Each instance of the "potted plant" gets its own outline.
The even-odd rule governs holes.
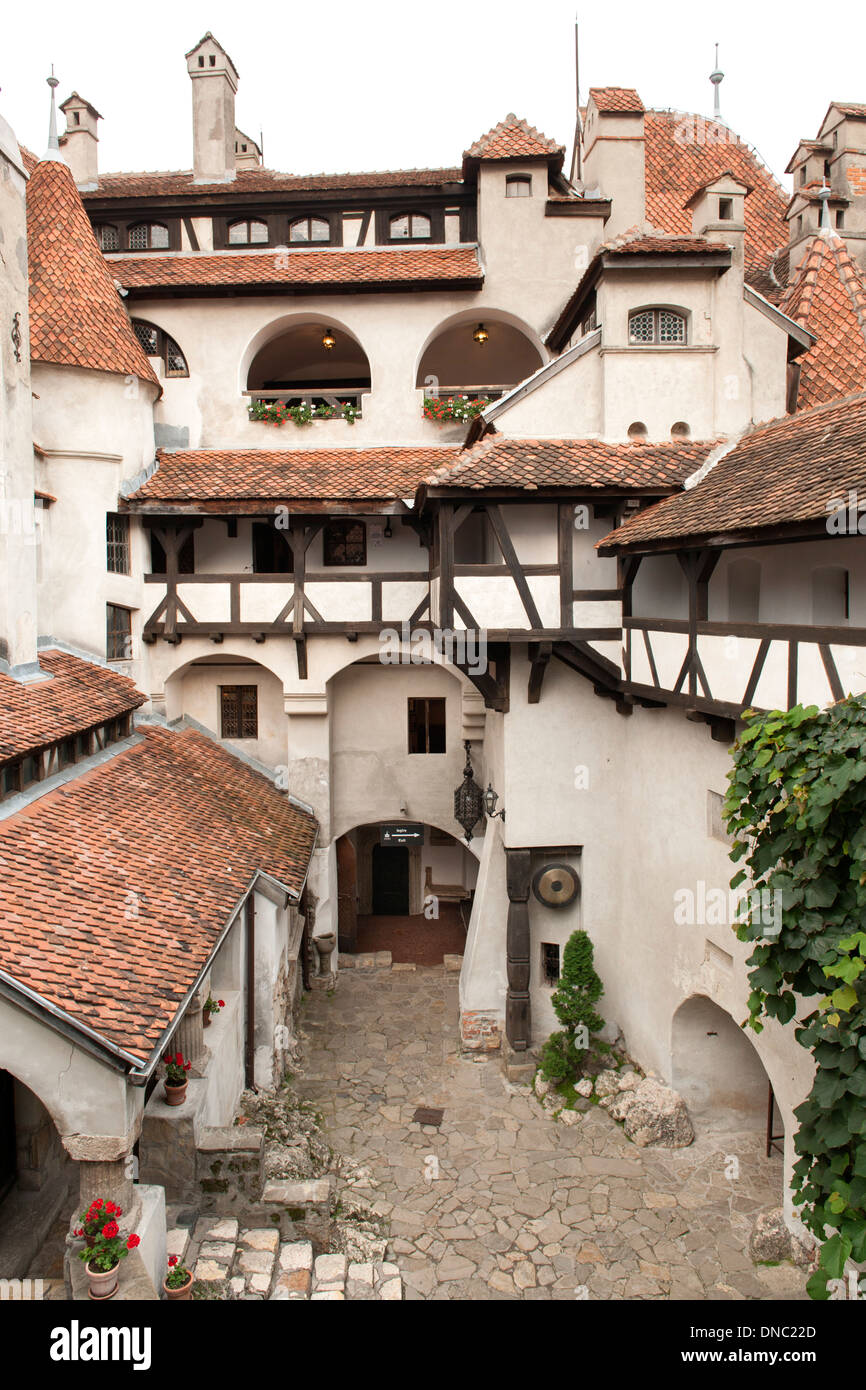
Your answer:
[[[117,1220],[122,1214],[122,1208],[110,1201],[95,1199],[81,1217],[82,1225],[74,1234],[84,1236],[84,1247],[79,1252],[79,1257],[84,1261],[89,1283],[89,1297],[96,1301],[109,1300],[117,1292],[120,1261],[141,1242],[139,1236],[133,1233],[125,1238],[121,1235]]]
[[[188,1268],[181,1264],[178,1256],[172,1254],[168,1259],[168,1272],[163,1282],[163,1287],[166,1298],[173,1301],[191,1300],[192,1294],[193,1277]]]
[[[212,1015],[219,1013],[222,1008],[225,1007],[225,1001],[221,1000],[214,1000],[210,993],[203,1006],[203,1027],[210,1026]]]
[[[165,1054],[166,1074],[164,1085],[165,1099],[167,1104],[171,1106],[179,1106],[185,1101],[188,1081],[186,1074],[191,1066],[191,1062],[183,1057],[183,1053],[179,1051],[173,1055]]]

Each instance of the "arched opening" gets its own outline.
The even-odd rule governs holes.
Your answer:
[[[338,906],[341,951],[364,954],[390,950],[393,962],[436,966],[449,954],[462,955],[477,876],[478,860],[454,835],[433,825],[398,820],[358,825],[337,840]]]
[[[545,361],[539,347],[517,322],[510,322],[487,310],[478,311],[442,326],[427,343],[421,355],[416,376],[416,387],[425,389],[425,395],[447,399],[457,395],[481,396],[491,400],[496,399],[536,371]]]
[[[0,1274],[4,1278],[63,1278],[64,1243],[78,1190],[77,1166],[68,1156],[51,1115],[39,1097],[10,1072],[0,1069]]]
[[[254,352],[247,371],[246,390],[253,400],[272,401],[279,400],[290,404],[302,400],[312,406],[349,405],[360,408],[363,395],[371,390],[371,370],[368,358],[362,347],[348,331],[324,319],[317,319],[293,323],[278,331]]]
[[[282,681],[268,668],[245,657],[227,653],[199,658],[185,665],[168,677],[165,684],[166,712],[170,720],[188,716],[203,725],[235,751],[247,754],[274,768],[287,763],[287,740]]]
[[[674,1016],[672,1028],[672,1084],[685,1100],[697,1132],[754,1133],[765,1143],[770,1082],[756,1049],[730,1015],[706,996],[696,995],[684,1001]],[[776,1113],[775,1124],[780,1127]]]

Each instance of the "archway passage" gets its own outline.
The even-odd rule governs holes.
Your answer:
[[[31,1090],[10,1073],[0,1069],[0,1277],[9,1279],[31,1277],[62,1279],[64,1243],[78,1189],[77,1165],[70,1160],[47,1108]]]
[[[756,1049],[728,1013],[705,996],[697,995],[685,1001],[674,1015],[672,1035],[672,1085],[683,1095],[696,1128],[707,1133],[749,1131],[765,1135],[770,1082]]]
[[[487,336],[480,344],[474,335],[478,328],[473,320],[447,326],[426,346],[418,368],[416,387],[426,387],[433,395],[446,396],[459,393],[477,393],[496,398],[537,370],[542,364],[543,360],[537,348],[524,333],[510,323],[491,320],[483,325]]]
[[[293,394],[312,391],[316,388],[327,388],[338,393],[341,388],[347,392],[369,391],[371,384],[370,363],[360,344],[346,331],[331,326],[323,319],[293,325],[277,334],[259,349],[249,367],[247,389],[256,392],[282,391]]]
[[[380,823],[358,826],[337,841],[338,895],[341,951],[363,954],[390,950],[393,963],[440,965],[445,955],[462,955],[477,871],[477,861],[454,836],[429,825],[406,826],[410,833],[403,844],[395,833],[399,823]]]

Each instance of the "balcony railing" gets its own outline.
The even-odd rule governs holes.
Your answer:
[[[242,392],[251,406],[261,403],[264,407],[280,405],[287,410],[310,408],[318,418],[362,418],[363,397],[368,394],[371,388],[342,387],[338,385],[318,385],[311,383],[309,387],[302,390],[253,389]]]

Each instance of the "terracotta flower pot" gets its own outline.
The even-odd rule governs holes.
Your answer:
[[[88,1260],[85,1267],[89,1282],[89,1299],[96,1301],[102,1301],[110,1299],[116,1294],[118,1286],[119,1265],[115,1265],[111,1270],[104,1271],[93,1268]]]
[[[209,1027],[211,1023],[212,1015],[210,1010],[203,1010],[203,1027]]]
[[[163,1282],[163,1289],[167,1300],[174,1301],[190,1301],[192,1297],[193,1275],[190,1273],[185,1283],[178,1287],[170,1287],[165,1279]]]
[[[188,1082],[184,1081],[181,1085],[172,1085],[166,1080],[164,1083],[164,1088],[166,1104],[170,1106],[178,1106],[184,1103],[186,1096]]]

